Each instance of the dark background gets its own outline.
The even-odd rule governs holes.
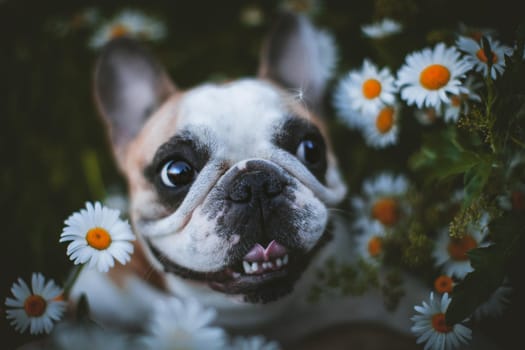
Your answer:
[[[98,8],[103,16],[110,17],[123,8],[142,10],[166,21],[168,35],[164,41],[148,45],[164,64],[179,87],[187,88],[206,80],[219,80],[251,75],[257,70],[259,47],[264,36],[284,1],[51,1],[28,1],[0,0],[0,267],[0,336],[1,348],[10,349],[33,338],[17,335],[4,319],[4,301],[13,282],[19,277],[28,281],[32,272],[40,272],[62,284],[72,264],[65,255],[65,245],[57,243],[64,220],[87,201],[102,200],[109,190],[125,191],[125,186],[112,161],[102,125],[95,110],[91,90],[91,76],[96,53],[86,45],[94,29],[81,26],[59,36],[52,28],[56,21],[71,21],[79,12],[88,7]],[[511,44],[518,24],[525,19],[522,11],[517,9],[518,1],[382,0],[362,1],[318,1],[311,15],[314,22],[334,34],[340,50],[339,74],[360,65],[363,58],[368,56],[380,64],[399,65],[408,51],[421,48],[444,30],[455,29],[460,21],[470,25],[497,29],[503,42]],[[406,127],[403,134],[414,133],[399,145],[384,151],[372,151],[364,148],[359,136],[335,124],[335,141],[351,190],[370,170],[406,167],[405,155],[418,146],[417,128]],[[360,26],[382,16],[388,15],[404,22],[407,28],[401,38],[388,48],[395,54],[389,57],[382,55],[360,32]],[[263,15],[262,23],[251,27],[241,20],[241,12],[249,6],[258,7]],[[512,319],[499,338],[515,336],[516,325]],[[333,112],[327,116],[333,122]]]

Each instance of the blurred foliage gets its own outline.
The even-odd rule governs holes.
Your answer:
[[[380,65],[399,67],[405,54],[414,47],[450,38],[448,30],[461,22],[475,26],[496,28],[504,40],[511,42],[518,24],[524,18],[513,1],[392,0],[360,1],[136,1],[50,1],[2,0],[0,4],[0,123],[0,155],[3,162],[0,178],[2,229],[1,242],[0,312],[4,314],[3,303],[11,285],[19,277],[27,279],[33,271],[39,271],[61,283],[66,280],[71,266],[65,254],[65,246],[57,243],[64,219],[88,200],[100,200],[112,187],[124,192],[126,185],[116,169],[106,141],[105,130],[97,115],[91,91],[92,68],[97,54],[87,46],[93,30],[79,22],[79,14],[87,8],[96,8],[106,17],[123,8],[135,8],[163,19],[167,25],[168,36],[163,42],[150,45],[179,87],[186,88],[204,81],[217,81],[255,74],[257,68],[260,45],[277,11],[286,3],[293,3],[296,10],[309,11],[314,21],[334,34],[339,47],[339,73],[360,65],[363,57],[371,57]],[[427,175],[412,180],[421,184],[444,178],[451,180],[429,189],[436,199],[450,196],[451,185],[461,173],[473,200],[491,184],[492,172],[506,171],[509,159],[497,159],[500,168],[493,168],[494,161],[490,146],[509,151],[524,144],[524,64],[515,66],[497,82],[498,88],[512,93],[494,97],[492,108],[498,111],[490,127],[498,134],[486,144],[487,131],[465,119],[464,128],[457,131],[444,128],[441,134],[426,135],[422,127],[412,120],[403,125],[399,144],[384,150],[365,148],[359,134],[330,119],[333,139],[345,177],[352,191],[370,174],[386,168],[401,172],[407,169],[411,153],[410,165]],[[501,236],[503,254],[493,261],[491,249],[479,249],[470,256],[479,268],[465,283],[464,290],[471,288],[467,285],[486,281],[486,292],[495,286],[501,276],[498,269],[510,267],[510,274],[522,276],[523,257],[507,253],[516,247],[516,242],[507,238],[522,235],[522,229],[513,222],[520,218],[503,216],[494,224],[511,233]],[[360,32],[360,24],[385,16],[403,21],[406,25],[405,33],[382,46],[364,39]],[[513,339],[524,302],[517,298],[516,311],[490,330],[500,339]],[[15,334],[2,315],[0,319],[0,338],[8,349],[27,341],[28,337]],[[410,234],[414,248],[429,245],[420,234]],[[373,274],[359,277],[353,269],[342,271],[352,279],[366,278],[374,280]],[[477,136],[467,141],[456,136],[474,128]],[[393,297],[398,296],[396,277],[392,275],[385,280],[392,285]],[[68,25],[68,31],[57,31],[57,22]],[[424,215],[424,220],[431,220],[434,214]],[[419,232],[416,224],[410,232]]]

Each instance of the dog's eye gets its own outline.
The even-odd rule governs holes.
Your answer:
[[[306,139],[302,140],[299,144],[297,148],[296,155],[302,162],[308,165],[313,165],[318,163],[322,159],[323,155],[323,149],[318,142],[312,139]]]
[[[171,160],[166,163],[162,168],[161,173],[161,179],[163,184],[168,187],[177,187],[185,185],[190,183],[194,178],[195,174],[195,170],[190,164],[185,161],[181,160]]]

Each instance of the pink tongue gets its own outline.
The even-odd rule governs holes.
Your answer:
[[[287,254],[286,248],[278,243],[273,239],[265,249],[257,242],[252,249],[247,253],[243,260],[250,262],[268,261],[271,260],[276,259],[283,256]]]

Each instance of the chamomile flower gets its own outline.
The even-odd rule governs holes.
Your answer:
[[[415,105],[419,108],[426,107],[434,107],[439,108],[442,103],[449,103],[449,98],[447,94],[458,95],[467,91],[462,85],[462,80],[466,72],[471,69],[471,64],[461,58],[460,53],[454,48],[447,48],[443,43],[439,43],[432,49],[427,47],[421,51],[412,53],[407,56],[404,64],[398,72],[396,84],[400,89],[402,99],[409,105]]]
[[[497,32],[495,29],[486,27],[485,28],[472,26],[468,25],[464,23],[460,22],[458,26],[458,31],[460,35],[464,36],[469,37],[477,41],[481,40],[482,36],[489,36],[493,37],[497,36]]]
[[[446,122],[455,122],[458,120],[461,113],[468,113],[469,109],[470,103],[475,102],[481,102],[481,97],[475,91],[482,87],[482,83],[476,80],[474,76],[470,75],[465,81],[463,85],[467,91],[458,95],[454,95],[450,96],[450,102],[443,105],[444,107],[443,115]]]
[[[462,51],[466,53],[465,59],[469,64],[473,66],[473,69],[483,74],[483,76],[487,76],[489,72],[488,58],[487,57],[481,40],[477,41],[471,38],[460,36],[456,42],[456,46]],[[491,79],[496,79],[498,75],[502,74],[504,70],[505,64],[504,56],[512,54],[512,50],[509,46],[502,45],[499,41],[495,40],[490,37],[486,37],[490,47],[492,55],[492,63],[490,73]]]
[[[31,289],[20,277],[12,286],[11,291],[14,298],[6,298],[5,305],[9,308],[6,312],[6,316],[18,332],[23,333],[28,327],[31,334],[50,333],[53,327],[53,324],[61,318],[66,306],[65,302],[61,300],[62,294],[62,290],[57,286],[53,280],[46,281],[43,275],[39,273],[32,273]]]
[[[278,350],[281,348],[276,341],[268,341],[262,336],[255,336],[251,337],[236,337],[233,341],[232,345],[231,350]]]
[[[433,251],[433,255],[437,266],[441,266],[444,273],[448,275],[463,279],[467,274],[473,270],[466,252],[479,247],[487,246],[487,242],[482,242],[489,232],[487,227],[489,218],[488,214],[484,214],[477,222],[469,224],[466,231],[461,238],[456,238],[450,237],[449,232],[447,228],[441,230],[439,234]]]
[[[351,127],[359,127],[366,123],[367,116],[376,114],[386,105],[392,105],[395,101],[395,97],[396,89],[394,85],[394,78],[389,69],[386,67],[380,70],[370,61],[365,59],[361,68],[357,70],[350,71],[347,76],[340,80],[335,92],[334,99],[334,103],[338,113],[343,120]]]
[[[115,259],[123,265],[130,260],[130,255],[133,251],[133,246],[130,241],[135,239],[128,222],[119,219],[120,211],[102,206],[98,201],[94,204],[87,202],[85,208],[71,215],[65,222],[65,227],[60,237],[60,242],[64,242],[71,241],[67,249],[67,254],[75,264],[86,264],[91,268],[95,267],[102,272],[106,272],[114,266]]]
[[[158,301],[155,307],[150,329],[152,336],[148,341],[150,348],[160,350],[183,349],[194,350],[207,349],[211,350],[218,349],[224,349],[226,345],[226,334],[223,329],[209,325],[216,317],[216,310],[203,308],[196,300],[190,299],[184,302],[176,298],[173,298],[168,301]]]
[[[440,294],[447,293],[451,293],[455,284],[453,280],[450,276],[444,275],[440,275],[435,279],[434,284],[434,288],[436,292]]]
[[[414,116],[419,123],[423,125],[431,125],[435,123],[438,118],[440,118],[440,115],[437,110],[433,107],[417,109],[414,112]]]
[[[112,39],[125,36],[151,41],[158,41],[164,38],[166,34],[166,29],[164,24],[158,20],[148,16],[138,11],[132,10],[124,10],[118,14],[111,20],[102,25],[94,34],[91,39],[89,45],[91,48],[96,49],[103,46]]]
[[[441,300],[434,298],[434,293],[431,292],[429,303],[423,301],[422,306],[416,305],[414,308],[418,313],[411,318],[414,324],[411,330],[418,338],[416,343],[425,343],[424,350],[446,350],[459,349],[462,344],[468,344],[471,338],[471,330],[462,324],[447,325],[445,321],[445,314],[452,299],[448,297],[448,293],[443,294]]]
[[[385,38],[386,37],[400,33],[402,29],[402,25],[398,22],[389,18],[385,18],[380,21],[376,22],[366,25],[361,26],[361,30],[364,35],[370,38],[377,39]]]
[[[357,248],[360,255],[366,262],[376,265],[380,262],[384,252],[384,245],[385,235],[384,231],[377,231],[370,230],[360,235],[356,238],[357,242]]]
[[[357,219],[354,223],[354,227],[361,232],[380,232],[387,231],[400,225],[406,218],[410,210],[405,197],[407,193],[409,186],[407,179],[401,175],[395,176],[389,173],[383,173],[363,183],[363,195],[352,198],[351,202],[355,215]]]
[[[366,142],[369,146],[377,148],[383,148],[395,144],[397,140],[399,129],[399,107],[394,105],[383,107],[380,111],[373,116],[370,117],[370,122],[364,125],[363,132]]]

